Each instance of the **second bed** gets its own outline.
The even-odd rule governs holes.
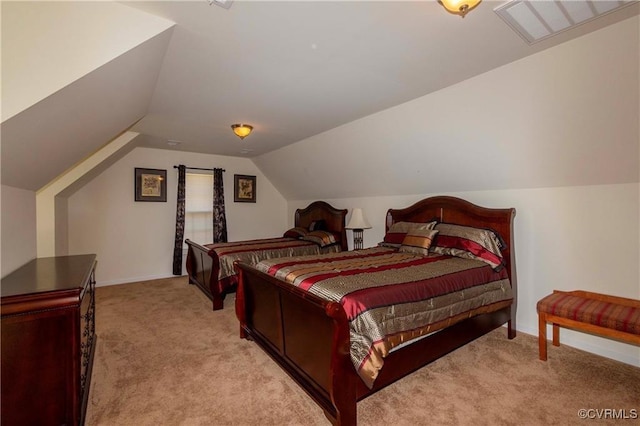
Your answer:
[[[237,283],[237,276],[233,265],[237,260],[247,264],[255,264],[264,259],[325,253],[347,250],[347,243],[345,227],[346,209],[338,209],[323,201],[315,201],[305,208],[296,210],[294,218],[294,227],[286,232],[280,237],[211,244],[200,244],[190,240],[184,240],[188,247],[186,266],[190,284],[195,284],[212,302],[213,310],[223,309],[225,296],[235,291]]]

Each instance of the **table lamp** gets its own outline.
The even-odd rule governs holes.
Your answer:
[[[353,229],[354,246],[354,250],[359,250],[363,248],[363,229],[370,229],[371,226],[366,219],[364,214],[361,208],[354,208],[350,219],[346,229]]]

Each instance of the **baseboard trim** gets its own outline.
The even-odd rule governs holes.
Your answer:
[[[640,355],[635,355],[626,352],[621,346],[622,351],[609,349],[613,340],[594,335],[561,328],[560,333],[560,344],[607,358],[622,362],[636,367],[640,367]],[[531,327],[517,328],[517,331],[537,337],[538,335],[538,330]],[[631,352],[635,351],[640,352],[640,348],[630,344],[618,342],[620,345],[629,346]],[[601,342],[602,345],[595,344],[582,338],[583,337],[590,336],[592,341]],[[547,335],[551,337],[551,326],[549,323],[548,328]]]
[[[99,281],[96,282],[96,287],[104,287],[114,285],[127,284],[145,281],[170,278],[175,278],[178,276],[172,275],[161,274],[163,275],[156,275],[137,277],[117,280]],[[181,276],[188,276],[185,274]]]

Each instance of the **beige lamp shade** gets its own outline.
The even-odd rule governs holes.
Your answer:
[[[371,226],[367,220],[362,209],[360,208],[354,208],[350,219],[348,224],[346,228],[349,229],[371,229]]]

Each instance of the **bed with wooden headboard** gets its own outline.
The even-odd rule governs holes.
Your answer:
[[[266,239],[239,241],[230,243],[200,244],[190,240],[184,240],[188,247],[186,266],[190,284],[196,285],[212,302],[213,310],[222,309],[224,300],[227,294],[234,292],[237,284],[237,276],[233,267],[233,261],[242,260],[251,264],[270,257],[290,256],[347,250],[347,243],[345,227],[346,209],[338,209],[323,201],[315,201],[305,208],[296,210],[294,218],[294,229],[303,232],[313,226],[320,226],[320,230],[305,236],[278,237]],[[326,234],[322,236],[334,238],[321,244],[312,242],[312,236],[319,233]]]
[[[495,269],[483,264],[478,269],[489,268],[488,273],[500,273],[509,295],[499,303],[471,310],[465,315],[459,315],[448,323],[435,328],[410,344],[400,345],[385,355],[384,362],[373,383],[365,383],[353,363],[351,337],[353,330],[348,306],[341,300],[337,301],[318,296],[305,286],[311,271],[318,265],[312,262],[338,263],[340,257],[359,256],[355,251],[302,258],[287,259],[288,263],[277,264],[277,260],[261,262],[256,266],[237,262],[239,280],[236,301],[236,313],[240,323],[240,335],[255,342],[298,383],[322,409],[331,423],[339,425],[355,425],[357,421],[356,403],[401,378],[506,323],[509,340],[515,337],[515,325],[517,285],[514,250],[513,221],[516,213],[514,208],[499,209],[485,208],[455,197],[439,196],[425,199],[407,208],[387,210],[386,233],[398,222],[425,224],[435,220],[440,223],[495,231],[504,241],[501,264]],[[287,282],[264,271],[282,267],[288,276],[296,276],[295,269],[306,262],[304,272],[298,281]],[[475,262],[475,259],[463,259],[455,256],[428,254],[422,259],[418,256],[410,262],[425,262],[433,257],[436,262]],[[383,252],[384,247],[361,250],[374,256],[395,256]],[[385,290],[394,286],[390,284],[381,286]],[[360,275],[360,281],[366,280],[366,275]],[[384,265],[392,270],[394,265]],[[388,275],[392,282],[395,275]]]

